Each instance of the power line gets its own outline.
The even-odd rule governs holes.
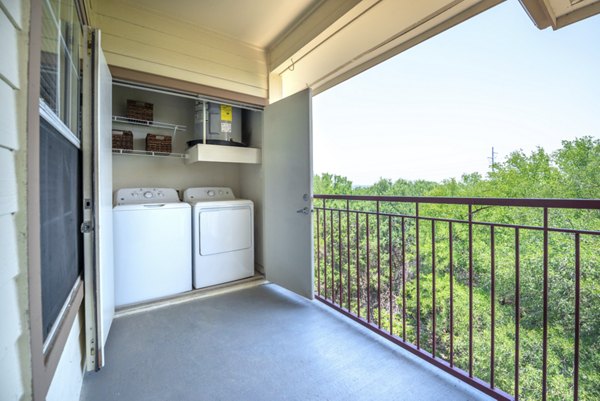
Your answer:
[[[491,155],[492,156],[487,159],[491,161],[491,165],[490,165],[492,172],[495,172],[495,156],[497,155],[497,151],[496,153],[493,146],[492,148]]]

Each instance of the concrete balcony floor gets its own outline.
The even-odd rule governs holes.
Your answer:
[[[412,355],[317,301],[309,301],[272,284],[268,284],[117,318],[113,324],[106,348],[107,366],[101,371],[85,375],[81,401],[142,400],[179,401],[198,400],[490,400],[490,398]]]

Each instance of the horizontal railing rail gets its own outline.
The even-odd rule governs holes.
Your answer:
[[[600,295],[593,285],[585,287],[582,296],[582,269],[586,284],[600,278],[600,199],[524,199],[314,195],[315,243],[315,290],[316,298],[395,343],[489,395],[499,400],[580,398],[581,370],[593,365],[580,345],[595,342],[592,336],[598,316],[586,316],[586,330],[582,339],[582,306]],[[600,394],[600,384],[589,380],[585,382],[585,395]],[[554,384],[557,379],[569,382],[570,395],[564,394],[565,388]],[[557,351],[556,343],[565,340],[571,344],[567,353],[564,346]]]
[[[541,198],[537,199],[523,198],[471,198],[449,197],[415,197],[393,196],[376,196],[354,195],[328,195],[316,194],[312,197],[316,199],[341,200],[364,201],[397,202],[408,203],[435,204],[458,205],[508,206],[517,207],[533,207],[538,208],[542,207],[555,208],[582,209],[600,209],[600,199],[563,199]]]

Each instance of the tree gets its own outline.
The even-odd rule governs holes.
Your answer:
[[[456,222],[453,229],[453,277],[449,270],[449,231],[447,221],[420,220],[418,261],[420,268],[420,312],[416,313],[417,258],[414,202],[401,203],[379,202],[380,212],[398,216],[376,218],[374,202],[349,202],[351,212],[345,213],[346,201],[327,201],[327,211],[319,211],[321,228],[318,253],[321,263],[316,272],[329,279],[328,297],[336,302],[343,298],[344,306],[363,317],[367,316],[367,300],[370,304],[368,316],[374,322],[399,334],[403,325],[401,311],[406,309],[406,340],[414,342],[416,337],[416,317],[420,314],[421,347],[432,350],[432,315],[437,317],[436,349],[439,357],[447,359],[449,355],[449,282],[453,279],[455,328],[454,347],[455,364],[464,369],[468,362],[467,310],[469,294],[467,224]],[[551,154],[539,148],[529,154],[520,150],[513,152],[484,177],[477,173],[465,174],[459,179],[450,179],[440,182],[381,179],[372,186],[355,188],[347,178],[329,174],[315,177],[315,193],[355,195],[368,195],[521,198],[600,198],[600,140],[590,137],[583,137],[570,141],[562,141],[562,148]],[[512,392],[514,369],[515,301],[515,230],[497,226],[495,233],[495,299],[490,298],[490,227],[473,226],[473,268],[475,375],[488,381],[491,329],[489,308],[493,300],[496,312],[496,385],[505,391]],[[574,309],[574,236],[568,233],[550,233],[548,238],[549,258],[549,297],[548,400],[569,399],[573,387]],[[537,401],[541,393],[541,379],[543,236],[541,231],[522,229],[520,239],[520,345],[520,399]],[[581,235],[581,329],[580,400],[600,399],[600,284],[600,235]],[[538,226],[543,226],[543,210],[539,208],[495,207],[474,207],[473,221]],[[600,210],[551,209],[549,225],[555,227],[600,231]],[[466,206],[421,204],[418,215],[466,221],[468,215]],[[433,306],[433,241],[436,245],[435,254],[436,292]],[[402,304],[401,290],[406,290],[406,305]],[[377,304],[379,288],[383,288],[381,304]],[[405,264],[406,276],[401,275],[401,264]],[[347,285],[350,291],[350,306],[347,300]]]
[[[561,187],[561,194],[566,197],[581,198],[597,198],[600,193],[600,140],[587,136],[570,141],[562,141],[562,148],[556,151],[553,156],[558,168],[562,172],[560,181]]]

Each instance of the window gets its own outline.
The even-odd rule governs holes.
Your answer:
[[[74,2],[53,0],[44,0],[42,8],[42,31],[40,81],[40,200],[42,315],[43,338],[46,345],[52,338],[52,331],[60,320],[67,301],[82,271],[82,245],[79,227],[81,220],[81,150],[80,139],[81,116],[81,71],[80,50],[82,29]]]
[[[82,33],[82,28],[79,20],[74,2],[51,0],[45,0],[43,4],[42,27],[41,74],[41,89],[40,97],[44,104],[79,138],[80,129],[80,109],[81,75],[80,48]]]

